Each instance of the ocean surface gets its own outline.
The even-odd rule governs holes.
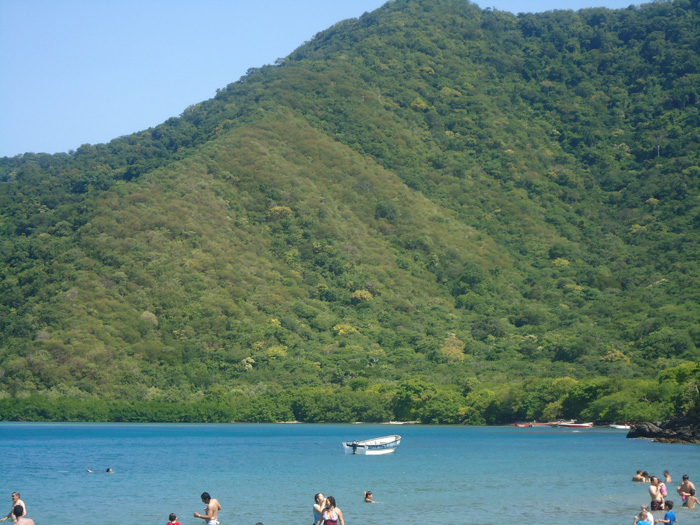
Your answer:
[[[11,491],[19,491],[37,525],[84,523],[111,525],[130,523],[166,525],[170,512],[176,512],[182,524],[203,525],[192,513],[204,511],[199,495],[205,490],[222,503],[221,524],[270,525],[279,523],[311,525],[314,493],[334,495],[348,525],[391,523],[406,525],[457,523],[498,524],[532,522],[550,524],[579,523],[630,523],[642,503],[648,503],[648,486],[630,481],[638,468],[659,475],[668,468],[674,480],[669,487],[670,499],[676,500],[680,525],[700,522],[700,510],[681,509],[675,489],[684,473],[697,483],[700,479],[700,446],[659,444],[644,440],[626,440],[626,430],[396,425],[219,424],[88,424],[0,423],[0,516],[11,509]],[[404,438],[396,453],[383,456],[345,456],[340,441],[384,436],[396,433]],[[377,504],[363,503],[363,491],[373,490]]]

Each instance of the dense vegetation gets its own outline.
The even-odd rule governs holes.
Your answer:
[[[700,21],[697,0],[661,2],[621,10],[593,9],[517,15],[480,8],[463,0],[396,0],[374,12],[335,25],[272,66],[250,70],[244,78],[160,126],[101,145],[84,145],[67,155],[28,154],[0,161],[0,419],[175,421],[382,421],[394,419],[477,424],[563,417],[602,421],[650,420],[698,412],[700,324]]]

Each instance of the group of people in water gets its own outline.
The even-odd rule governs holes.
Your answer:
[[[344,525],[344,520],[342,512],[337,506],[334,496],[325,497],[321,492],[314,496],[313,515],[314,518],[313,525]],[[364,491],[364,501],[367,503],[376,503],[372,491]]]
[[[638,470],[631,481],[649,483],[650,505],[642,505],[641,510],[634,518],[634,525],[653,525],[662,523],[672,525],[677,521],[674,509],[674,502],[667,499],[668,491],[666,484],[673,481],[667,469],[663,473],[663,481],[656,476],[650,475],[645,471]],[[342,510],[338,508],[334,497],[319,493],[314,496],[313,514],[314,520],[312,525],[345,525]],[[193,516],[203,520],[208,525],[219,525],[218,516],[219,512],[222,508],[220,502],[205,491],[201,496],[201,500],[205,504],[204,513],[194,512]],[[25,504],[20,498],[19,492],[12,492],[12,508],[9,514],[0,520],[5,521],[11,518],[15,525],[35,525],[34,521],[27,517],[27,509]],[[682,478],[682,482],[676,489],[683,502],[683,506],[692,509],[700,502],[697,497],[694,484],[686,473]],[[169,517],[168,525],[181,525],[176,514],[172,512]],[[364,501],[368,503],[375,503],[373,493],[369,491],[364,491]],[[664,518],[655,518],[652,511],[665,511]],[[255,525],[264,525],[259,522]],[[108,473],[113,472],[111,468]]]
[[[651,500],[650,505],[642,505],[640,513],[635,516],[633,523],[637,525],[653,525],[656,523],[661,523],[673,525],[677,520],[674,510],[674,501],[667,499],[668,491],[666,483],[672,483],[672,479],[667,469],[663,473],[663,480],[645,471],[638,470],[631,480],[636,482],[649,483],[649,493]],[[700,504],[700,502],[696,496],[696,490],[694,484],[690,481],[689,475],[683,475],[681,484],[677,487],[677,491],[683,502],[683,506],[693,510],[695,504]],[[664,518],[655,518],[652,511],[665,511]]]

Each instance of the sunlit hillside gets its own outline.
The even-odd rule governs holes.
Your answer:
[[[697,413],[700,350],[700,19],[697,0],[661,2],[620,10],[594,9],[519,15],[479,8],[463,0],[397,0],[357,19],[343,21],[319,34],[277,64],[259,68],[158,127],[61,155],[28,154],[0,161],[0,419],[206,421],[386,421],[395,419],[474,424],[566,418],[606,421],[650,420]]]

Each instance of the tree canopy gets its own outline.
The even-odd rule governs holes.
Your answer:
[[[620,10],[592,9],[514,15],[456,0],[396,0],[373,12],[332,26],[275,64],[253,69],[209,99],[156,127],[98,145],[82,145],[68,155],[27,154],[0,160],[0,419],[204,421],[376,421],[411,418],[422,422],[484,424],[563,417],[613,421],[661,419],[677,414],[697,414],[700,346],[700,55],[698,0],[663,1]]]

